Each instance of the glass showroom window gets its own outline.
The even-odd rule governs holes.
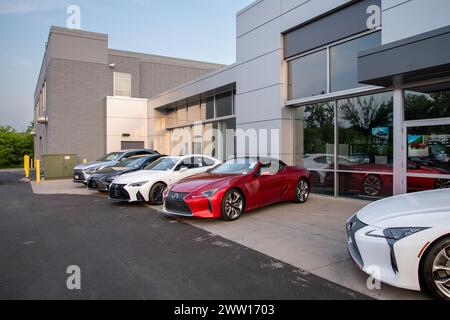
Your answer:
[[[303,98],[320,95],[327,93],[327,50],[321,50],[321,51],[310,54],[288,62],[288,98],[291,100]]]
[[[187,115],[188,119],[188,123],[191,124],[204,120],[204,118],[202,114],[202,107],[201,109],[200,101],[193,101],[195,102],[190,102],[188,105]]]
[[[311,172],[311,178],[312,186],[316,193],[334,195],[334,133],[335,111],[335,102],[328,102],[294,108],[295,134],[296,165],[307,167]]]
[[[114,96],[120,96],[131,97],[131,74],[128,73],[114,72]]]
[[[206,119],[208,120],[213,119],[215,118],[214,101],[214,97],[212,96],[206,99],[202,99],[202,108],[204,107],[206,111]]]
[[[373,32],[366,35],[355,38],[350,38],[346,41],[327,45],[324,49],[310,54],[306,53],[302,56],[288,61],[288,99],[293,100],[312,97],[329,93],[352,89],[364,86],[358,83],[357,76],[357,57],[359,52],[375,47],[381,44],[381,32]]]
[[[450,118],[450,90],[438,90],[442,87],[446,87],[450,88],[450,83],[434,87],[432,86],[420,88],[416,88],[405,92],[405,120],[417,120],[443,118]]]
[[[339,193],[345,195],[359,195],[375,197],[392,196],[393,148],[393,93],[381,93],[373,95],[344,99],[337,102],[338,141],[339,145],[338,162],[338,170],[343,172],[339,174]]]
[[[335,92],[350,89],[361,87],[366,85],[358,83],[357,74],[357,69],[358,53],[365,50],[375,47],[381,44],[381,32],[376,32],[338,45],[337,45],[330,48],[330,72],[331,92]]]
[[[232,91],[216,95],[216,117],[218,118],[227,116],[231,116],[233,113]]]

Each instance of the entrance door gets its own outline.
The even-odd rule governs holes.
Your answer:
[[[410,121],[405,121],[404,128],[404,138],[406,142],[406,146],[405,150],[407,162],[406,176],[408,192],[414,192],[444,188],[450,188],[450,118],[442,118],[441,119]]]

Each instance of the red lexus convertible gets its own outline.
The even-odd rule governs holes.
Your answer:
[[[291,201],[303,203],[308,200],[310,189],[309,173],[306,169],[288,166],[283,161],[272,159],[238,158],[224,163],[206,173],[183,179],[165,191],[163,213],[170,215],[176,215],[205,218],[221,218],[227,221],[233,221],[238,219],[242,213],[278,202]]]

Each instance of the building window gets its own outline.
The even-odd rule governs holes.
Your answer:
[[[288,61],[288,99],[293,100],[311,97],[365,86],[358,83],[357,76],[357,56],[359,52],[366,50],[381,44],[381,32],[377,31],[357,38],[353,38],[328,45],[321,50],[310,53],[306,53],[301,56]]]
[[[442,87],[450,88],[450,83],[436,87],[431,86],[429,87],[418,88],[405,92],[405,120],[417,120],[443,118],[450,118],[450,90],[441,90]]]
[[[322,103],[294,108],[295,126],[295,136],[296,164],[305,167],[311,171],[311,180],[312,186],[317,193],[334,195],[334,177],[333,173],[334,167],[334,134],[335,112],[335,102],[330,102]]]
[[[327,50],[323,50],[299,58],[288,62],[288,73],[289,77],[288,82],[288,92],[289,100],[304,98],[323,94],[327,93]]]
[[[378,171],[379,168],[383,172],[392,172],[393,148],[393,98],[391,93],[383,93],[381,94],[352,98],[338,101],[337,105],[338,109],[339,149],[339,169],[352,171],[364,168],[368,171]]]
[[[206,111],[206,118],[207,120],[214,119],[215,117],[214,98],[213,96],[209,97],[209,98],[202,100],[202,104],[204,107]]]
[[[189,124],[190,124],[204,120],[204,117],[202,113],[202,109],[199,101],[193,101],[195,102],[190,102],[188,105],[188,109],[187,113],[188,119]]]
[[[114,72],[114,96],[120,96],[131,97],[131,74],[128,73]]]
[[[216,95],[216,117],[218,118],[228,116],[232,116],[233,112],[232,92],[226,92],[228,93],[224,93]]]
[[[393,195],[393,169],[392,165],[393,157],[393,96],[391,92],[355,97],[294,108],[295,138],[295,164],[308,168],[311,172],[311,182],[315,191],[323,194],[370,198],[378,198]]]
[[[334,92],[365,86],[363,84],[358,83],[357,74],[357,60],[359,52],[375,47],[381,43],[381,32],[377,32],[334,46],[330,48],[330,71],[331,91]]]

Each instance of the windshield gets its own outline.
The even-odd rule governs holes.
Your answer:
[[[251,159],[248,158],[244,159],[236,159],[228,161],[224,163],[213,169],[210,173],[215,174],[247,174],[255,168],[258,162],[256,159]]]
[[[113,153],[111,153],[97,160],[98,161],[113,161],[118,159],[123,153],[115,152]]]
[[[141,157],[139,158],[130,158],[122,160],[119,164],[118,167],[123,167],[136,168],[140,167],[144,164],[147,159],[146,157]]]
[[[162,158],[154,162],[145,168],[145,170],[168,171],[171,170],[177,163],[180,160],[176,158]]]

